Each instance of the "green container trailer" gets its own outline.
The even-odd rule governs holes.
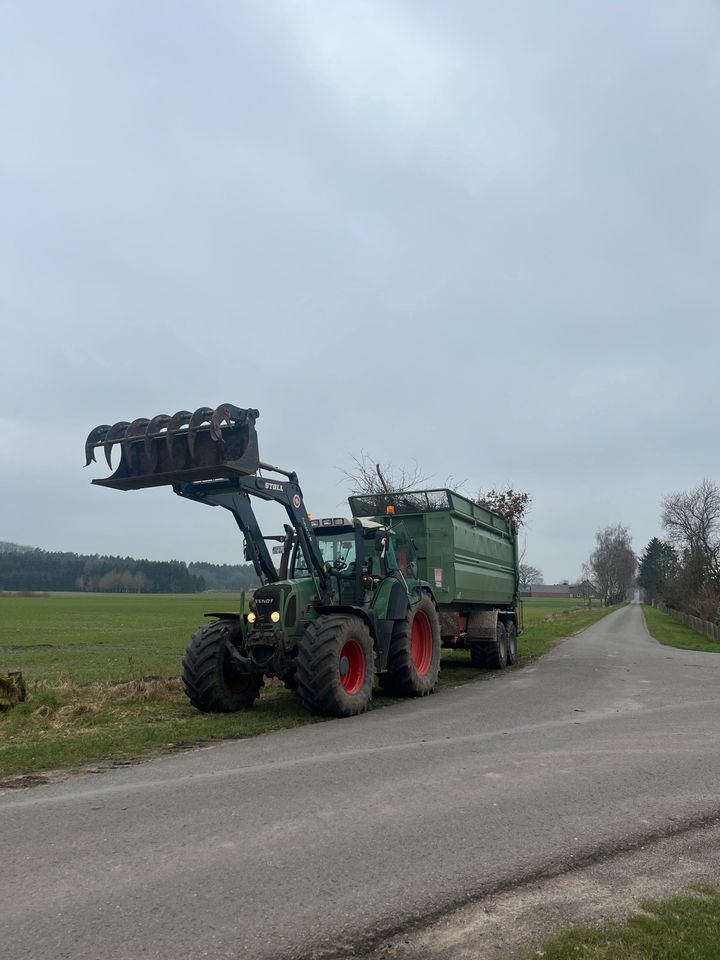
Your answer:
[[[432,590],[439,612],[443,646],[470,648],[472,660],[478,665],[499,667],[516,660],[516,640],[520,625],[518,619],[518,552],[516,527],[503,517],[448,489],[349,497],[351,512],[356,517],[371,517],[376,521],[390,524],[401,541],[406,535],[414,549],[417,579],[426,582]]]

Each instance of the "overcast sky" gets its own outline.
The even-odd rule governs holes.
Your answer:
[[[547,582],[577,576],[599,526],[620,521],[630,526],[637,551],[658,531],[661,495],[719,475],[718,382],[720,347],[720,14],[717,2],[422,2],[418,0],[210,2],[0,2],[0,539],[52,549],[237,563],[242,543],[229,514],[178,500],[169,489],[124,493],[90,486],[103,465],[84,470],[83,443],[94,425],[224,402],[257,407],[261,456],[298,472],[310,511],[335,514],[347,493],[342,473],[362,449],[381,461],[416,462],[441,485],[449,473],[475,490],[508,482],[532,494],[526,560],[542,568]]]

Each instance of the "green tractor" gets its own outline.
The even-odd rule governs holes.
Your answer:
[[[245,557],[252,562],[262,586],[242,594],[239,612],[208,612],[211,621],[197,629],[187,649],[183,664],[184,687],[192,704],[203,712],[228,712],[250,707],[259,696],[266,677],[276,677],[297,694],[310,713],[344,718],[367,711],[376,673],[383,688],[394,695],[423,696],[432,693],[437,684],[442,642],[440,620],[433,587],[419,575],[416,547],[402,520],[388,512],[384,516],[310,519],[296,474],[259,461],[255,423],[260,413],[226,404],[217,407],[95,427],[86,440],[86,466],[95,459],[95,448],[103,447],[110,469],[112,446],[121,445],[120,463],[112,476],[92,483],[125,491],[169,484],[180,497],[229,510],[245,536]],[[282,504],[289,518],[283,536],[263,537],[253,510],[253,498]]]

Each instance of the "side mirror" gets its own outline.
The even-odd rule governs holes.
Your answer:
[[[387,549],[389,535],[387,530],[383,528],[375,530],[375,551],[384,556]]]

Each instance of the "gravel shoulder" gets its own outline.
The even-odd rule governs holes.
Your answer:
[[[623,852],[557,875],[552,875],[493,894],[451,912],[425,926],[410,928],[397,934],[365,952],[338,955],[338,960],[358,956],[366,960],[520,960],[538,951],[552,934],[573,926],[591,926],[607,920],[622,920],[641,909],[642,902],[648,899],[663,899],[688,892],[695,884],[704,883],[720,886],[720,816],[706,826],[684,829],[670,836],[644,842],[636,849]]]

